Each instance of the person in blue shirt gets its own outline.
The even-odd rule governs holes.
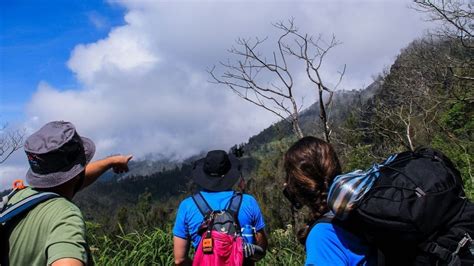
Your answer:
[[[209,151],[206,157],[196,162],[193,169],[192,174],[193,180],[200,188],[200,192],[206,201],[213,210],[225,210],[235,192],[232,188],[238,183],[242,184],[243,180],[240,169],[240,160],[233,155],[228,155],[225,151],[219,150]],[[188,256],[190,244],[195,248],[199,245],[202,236],[198,234],[198,230],[204,219],[192,197],[189,197],[181,202],[177,212],[175,224],[173,230],[174,257],[176,265],[190,265],[192,261]],[[251,195],[243,194],[242,200],[238,214],[238,220],[241,227],[250,226],[254,228],[255,244],[261,247],[264,255],[267,244],[267,238],[265,232],[265,223],[257,201]]]
[[[330,218],[331,214],[327,202],[327,197],[330,186],[335,176],[341,173],[341,168],[338,157],[330,144],[320,139],[313,137],[304,137],[291,146],[284,156],[284,167],[286,174],[286,180],[284,194],[292,203],[293,207],[300,208],[304,205],[308,206],[311,211],[311,220],[306,227],[298,232],[298,238],[306,247],[306,265],[376,265],[377,251],[366,243],[364,239],[357,236],[352,230],[348,230],[348,226],[343,226],[329,219],[324,222],[320,218]]]

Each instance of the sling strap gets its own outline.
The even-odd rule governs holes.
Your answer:
[[[0,265],[9,265],[9,257],[4,255],[3,254],[9,254],[9,248],[8,237],[4,236],[9,234],[13,227],[15,223],[11,224],[6,223],[17,217],[26,213],[42,202],[44,202],[49,199],[60,197],[58,194],[50,192],[40,192],[27,197],[14,204],[9,206],[8,202],[16,192],[23,188],[14,188],[10,194],[3,197],[0,203],[0,235],[3,235],[0,239],[0,254],[2,254],[0,257]]]
[[[8,207],[5,203],[2,203],[0,217],[0,224],[3,224],[20,214],[24,213],[30,210],[40,203],[52,198],[61,197],[57,194],[52,192],[42,192],[35,194],[25,198],[18,202]]]

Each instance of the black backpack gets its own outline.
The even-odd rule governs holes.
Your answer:
[[[428,148],[420,148],[413,152],[409,151],[401,153],[391,157],[384,163],[372,168],[368,173],[373,176],[373,183],[363,196],[358,199],[343,222],[350,225],[351,230],[355,229],[384,254],[384,265],[474,265],[474,260],[470,248],[474,234],[474,205],[466,197],[464,191],[460,174],[451,161],[443,154],[436,150]],[[337,191],[338,184],[332,184],[331,190]],[[335,199],[328,199],[329,205],[334,204]],[[344,197],[349,198],[354,195],[347,193]]]
[[[198,192],[192,196],[192,198],[198,208],[200,212],[204,217],[203,225],[207,225],[212,217],[212,229],[221,232],[225,232],[229,234],[233,234],[237,233],[240,234],[240,225],[238,219],[238,214],[242,201],[242,194],[238,192],[235,192],[227,205],[227,208],[223,210],[213,210],[209,205],[200,192]],[[199,229],[202,230],[203,226]]]

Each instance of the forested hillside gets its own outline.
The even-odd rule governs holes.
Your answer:
[[[329,109],[329,118],[333,143],[337,150],[345,171],[368,167],[371,163],[379,161],[389,154],[415,148],[422,145],[435,147],[448,155],[462,173],[466,192],[470,198],[474,199],[472,164],[474,155],[474,135],[473,80],[474,72],[472,63],[473,51],[455,39],[427,37],[413,42],[401,51],[391,67],[377,77],[373,84],[361,91],[338,91]],[[124,260],[131,254],[140,254],[145,261],[170,262],[172,256],[171,229],[176,209],[181,199],[192,194],[195,188],[190,177],[192,159],[174,167],[144,176],[134,176],[120,180],[111,179],[103,182],[98,182],[77,196],[76,201],[88,219],[96,260],[113,264],[114,258]],[[305,210],[296,215],[292,215],[289,203],[282,195],[283,174],[281,165],[284,152],[296,139],[288,122],[282,121],[271,126],[242,144],[234,146],[243,149],[244,172],[247,180],[247,192],[254,195],[260,203],[271,236],[270,251],[264,263],[286,265],[291,258],[294,263],[302,263],[303,250],[295,243],[292,232],[294,227],[300,227],[305,219]],[[305,135],[323,136],[317,107],[311,106],[301,114],[302,129]],[[133,253],[132,249],[144,243],[161,252],[151,252],[145,248]]]

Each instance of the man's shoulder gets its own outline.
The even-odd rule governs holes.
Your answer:
[[[243,200],[253,201],[257,201],[256,200],[251,194],[244,193],[241,193],[242,195]]]
[[[82,217],[82,214],[80,210],[74,203],[63,197],[60,196],[45,200],[44,202],[38,203],[38,205],[29,212],[32,213],[45,213],[45,212],[49,213],[53,216],[62,216],[74,214]],[[29,187],[26,188],[19,191],[13,196],[9,202],[9,204],[15,204],[22,200],[26,198],[42,192],[33,189]]]
[[[72,202],[65,198],[61,197],[57,197],[40,204],[43,204],[45,208],[57,211],[61,210],[62,211],[69,214],[73,213],[78,215],[82,217],[82,213],[79,208],[78,206],[77,206]]]
[[[311,229],[306,240],[306,247],[312,247],[315,245],[328,245],[332,246],[341,244],[339,240],[338,242],[338,236],[336,233],[334,225],[330,223],[322,222],[314,225]]]
[[[311,241],[330,243],[342,245],[344,242],[347,246],[348,243],[355,244],[360,243],[361,239],[356,236],[339,225],[328,222],[321,222],[314,225],[310,232],[308,236],[308,240],[313,240]]]
[[[253,206],[258,205],[258,203],[256,199],[251,195],[249,194],[243,193],[242,196],[242,204],[244,205],[248,205]]]
[[[315,235],[313,236],[319,236],[323,234],[335,234],[335,228],[333,224],[329,222],[317,222],[312,228],[309,234],[309,236]]]
[[[183,211],[186,209],[187,209],[192,205],[194,204],[193,195],[190,196],[182,200],[179,207],[180,210]]]

